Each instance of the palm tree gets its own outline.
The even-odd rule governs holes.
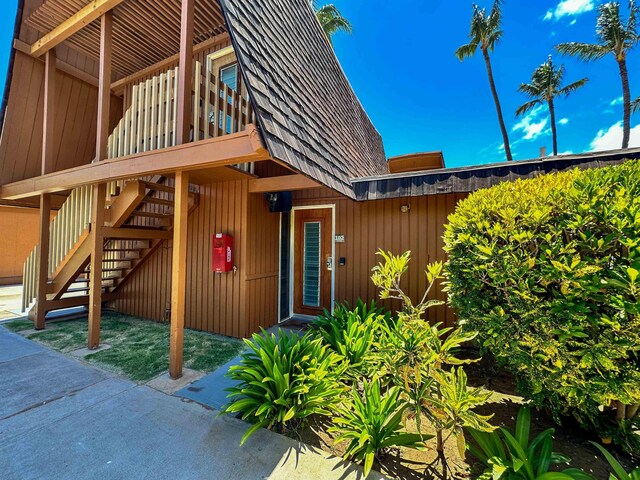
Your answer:
[[[335,5],[331,4],[328,4],[316,9],[316,16],[330,43],[332,43],[332,36],[339,31],[343,31],[347,33],[351,33],[352,27],[349,21],[344,17],[342,15]]]
[[[618,2],[610,2],[600,6],[596,29],[596,35],[598,42],[593,44],[576,42],[562,43],[555,48],[561,53],[576,56],[585,61],[593,61],[603,58],[608,54],[613,54],[618,65],[622,84],[623,96],[623,133],[622,148],[628,148],[630,133],[630,123],[631,105],[629,83],[626,61],[628,52],[634,48],[640,38],[637,29],[637,23],[640,13],[634,0],[629,2],[629,16],[625,24],[620,14],[620,6]]]
[[[502,12],[501,13],[502,0],[495,0],[490,13],[487,14],[486,9],[481,9],[474,3],[469,37],[471,42],[458,48],[455,54],[458,59],[462,61],[466,58],[473,56],[479,47],[483,55],[487,70],[491,90],[496,108],[501,131],[503,136],[504,146],[507,162],[512,160],[509,140],[503,117],[500,103],[493,76],[490,58],[490,54],[503,35],[501,28],[501,24]]]
[[[589,78],[583,78],[566,86],[562,87],[565,72],[564,65],[557,68],[553,65],[551,54],[549,55],[548,60],[537,68],[533,73],[531,83],[525,83],[521,84],[518,90],[531,99],[516,110],[516,116],[523,115],[538,105],[546,103],[549,109],[551,124],[553,144],[553,155],[558,155],[555,113],[555,106],[554,101],[556,97],[561,96],[567,97],[570,94],[586,84]]]

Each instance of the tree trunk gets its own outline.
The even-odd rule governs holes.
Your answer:
[[[493,76],[489,54],[486,49],[482,49],[487,71],[491,90],[495,104],[503,139],[506,157],[507,161],[512,161],[512,157],[511,153],[509,140],[503,117],[500,103]]]
[[[555,115],[555,109],[553,99],[548,100],[548,105],[550,114],[551,128],[552,132],[553,154],[554,156],[558,155],[557,138],[556,122]]]
[[[622,60],[618,60],[618,64],[622,83],[623,95],[623,133],[622,148],[625,149],[629,147],[630,131],[630,113],[631,105],[628,74],[626,63],[626,59],[623,58]]]

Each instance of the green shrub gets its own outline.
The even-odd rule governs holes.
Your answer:
[[[296,334],[279,330],[277,334],[267,334],[264,330],[259,334],[254,334],[251,340],[245,340],[250,349],[248,353],[243,354],[241,363],[230,368],[227,376],[239,382],[236,386],[228,388],[230,403],[223,407],[223,413],[241,413],[243,419],[254,423],[242,438],[241,444],[260,427],[275,428],[282,431],[287,427],[295,430],[305,418],[313,414],[330,415],[332,409],[345,389],[339,380],[343,370],[340,357],[322,344],[320,339],[313,339],[308,335],[301,338]]]
[[[445,267],[449,298],[466,330],[479,332],[479,343],[516,374],[523,392],[540,405],[550,406],[557,419],[561,414],[572,413],[581,421],[600,426],[618,419],[618,433],[631,432],[624,441],[631,450],[638,447],[640,437],[633,432],[640,402],[640,277],[640,162],[630,161],[622,165],[594,170],[572,171],[505,183],[476,192],[460,203],[446,226],[445,249],[450,257]]]
[[[384,313],[383,308],[377,308],[374,301],[369,305],[359,300],[355,308],[351,309],[348,304],[336,305],[333,314],[326,311],[313,322],[310,326],[312,333],[320,337],[329,348],[344,357],[348,364],[348,372],[353,376],[367,375],[374,374],[378,367],[378,363],[374,355],[374,340],[379,334],[381,327],[390,321],[390,312]]]
[[[441,275],[442,263],[429,264],[425,272],[429,284],[420,301],[414,304],[400,286],[402,277],[410,263],[410,251],[400,255],[379,251],[383,261],[373,268],[372,280],[380,290],[380,298],[395,298],[402,302],[402,308],[395,323],[384,326],[378,344],[382,367],[380,377],[387,378],[402,391],[402,395],[408,402],[408,407],[415,416],[417,429],[421,432],[421,418],[424,414],[436,429],[436,450],[444,453],[444,444],[449,437],[455,436],[459,454],[464,458],[466,448],[463,427],[473,427],[480,430],[491,431],[495,428],[488,423],[491,417],[478,415],[472,409],[486,402],[491,394],[480,389],[468,389],[467,376],[462,368],[446,371],[447,366],[458,365],[474,361],[460,359],[456,355],[461,345],[475,338],[475,333],[463,333],[461,329],[441,328],[439,324],[431,325],[423,319],[430,307],[441,304],[439,300],[428,300],[428,293]]]
[[[407,405],[400,397],[400,390],[396,387],[391,387],[383,396],[378,379],[370,383],[363,381],[363,391],[362,395],[354,384],[351,395],[338,409],[338,416],[332,419],[336,426],[330,428],[329,432],[337,433],[336,442],[349,441],[344,457],[364,461],[364,472],[365,478],[369,473],[375,460],[383,450],[393,447],[403,446],[413,448],[422,447],[424,441],[433,437],[429,435],[415,434],[403,432],[403,413]]]
[[[513,433],[504,428],[490,433],[468,429],[475,442],[469,444],[469,449],[474,457],[481,461],[486,468],[480,480],[500,479],[513,480],[595,480],[593,477],[576,468],[566,469],[562,472],[550,472],[550,467],[555,464],[568,463],[571,459],[553,451],[553,439],[554,429],[547,429],[530,442],[529,438],[530,426],[530,412],[529,407],[523,406],[518,413],[515,430]]]

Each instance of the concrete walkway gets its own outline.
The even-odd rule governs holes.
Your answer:
[[[360,468],[277,434],[264,430],[259,431],[241,448],[238,444],[248,424],[230,417],[221,417],[197,403],[164,394],[84,364],[11,333],[0,325],[0,470],[3,480],[50,479],[152,479],[353,479],[362,478]],[[369,478],[382,478],[373,474]]]
[[[9,286],[0,286],[0,320],[4,320],[8,319],[17,318],[26,314],[21,312],[22,302],[22,285],[11,285]]]

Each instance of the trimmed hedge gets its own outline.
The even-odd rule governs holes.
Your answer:
[[[571,413],[582,422],[597,425],[602,436],[606,425],[614,426],[614,438],[633,451],[640,443],[637,427],[640,398],[640,194],[640,161],[629,161],[621,165],[599,169],[543,175],[533,179],[508,182],[474,193],[460,203],[449,219],[444,238],[449,260],[445,267],[449,297],[465,328],[478,331],[481,345],[515,373],[524,393],[542,406],[550,407],[556,416]]]

